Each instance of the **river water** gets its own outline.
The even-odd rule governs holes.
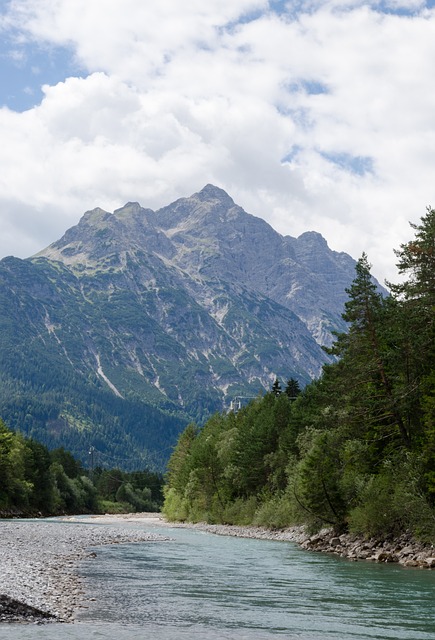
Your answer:
[[[10,640],[81,640],[85,639],[142,640],[266,640],[284,638],[299,640],[435,640],[435,571],[408,569],[394,565],[351,562],[332,556],[307,552],[290,543],[223,537],[190,529],[146,525],[147,529],[172,536],[172,541],[97,548],[97,559],[86,560],[81,567],[87,582],[87,609],[81,609],[74,624],[26,625],[0,625],[0,638]],[[135,528],[145,525],[130,524]]]

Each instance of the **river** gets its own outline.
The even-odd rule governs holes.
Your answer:
[[[97,549],[97,558],[84,560],[80,569],[87,582],[87,608],[80,611],[74,624],[24,625],[0,625],[0,640],[81,640],[85,639],[138,640],[265,640],[284,638],[299,640],[433,640],[435,636],[435,571],[411,569],[389,564],[355,563],[332,556],[302,551],[296,544],[218,536],[192,529],[145,525],[153,531],[172,536],[170,542],[110,546]],[[145,526],[131,523],[131,527]]]

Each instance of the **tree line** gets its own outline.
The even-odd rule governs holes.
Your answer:
[[[126,472],[116,468],[108,470],[98,467],[90,472],[64,448],[59,448],[49,451],[47,447],[33,439],[12,431],[0,419],[0,516],[25,516],[117,512],[159,511],[163,500],[162,490],[163,478],[161,474],[146,471]]]
[[[429,208],[418,224],[412,224],[414,238],[396,250],[399,284],[388,283],[390,294],[383,297],[373,282],[367,257],[364,253],[356,265],[355,279],[349,289],[343,317],[348,324],[348,332],[335,335],[334,345],[326,350],[335,360],[324,367],[321,377],[295,393],[283,393],[277,379],[271,391],[237,412],[213,416],[202,429],[191,423],[181,435],[170,459],[165,490],[164,512],[169,519],[263,525],[279,528],[302,522],[314,530],[327,525],[338,531],[349,531],[368,536],[394,536],[406,531],[421,539],[434,541],[435,532],[435,210]]]

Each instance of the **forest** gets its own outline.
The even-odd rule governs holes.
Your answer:
[[[327,525],[339,532],[349,531],[360,535],[385,538],[407,532],[424,541],[435,541],[435,210],[429,208],[418,224],[411,224],[415,236],[396,251],[399,284],[387,283],[390,294],[384,297],[373,284],[368,258],[364,253],[357,264],[354,281],[347,291],[348,298],[343,315],[349,330],[336,335],[334,345],[327,350],[335,362],[324,366],[321,377],[300,390],[297,381],[291,379],[284,391],[277,379],[270,391],[236,412],[214,415],[201,429],[191,423],[182,433],[169,461],[163,510],[168,519],[234,524],[252,524],[278,528],[304,523],[313,532]]]
[[[160,510],[163,499],[162,491],[163,479],[161,474],[146,471],[126,472],[116,468],[107,470],[97,467],[91,471],[87,470],[64,448],[59,448],[49,451],[47,447],[33,439],[26,438],[19,433],[11,431],[0,419],[0,517],[31,516],[42,516],[89,513],[112,513]]]

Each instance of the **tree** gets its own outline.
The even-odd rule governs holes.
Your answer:
[[[430,376],[435,367],[435,209],[428,209],[426,215],[422,217],[419,225],[411,223],[411,227],[415,230],[415,239],[402,245],[395,253],[399,259],[397,266],[400,274],[408,276],[406,280],[399,284],[390,284],[393,293],[400,302],[404,312],[403,317],[406,321],[407,331],[412,347],[413,365],[416,377]]]
[[[32,489],[30,504],[31,508],[43,513],[48,514],[54,513],[55,508],[54,499],[54,488],[50,468],[51,460],[49,451],[45,446],[32,439],[26,441],[25,466],[25,472],[26,480],[31,483]]]
[[[192,466],[192,460],[191,458],[193,445],[198,435],[198,428],[194,423],[190,423],[181,434],[168,463],[168,483],[169,487],[174,488],[182,494],[187,483]]]
[[[272,392],[276,397],[280,395],[282,392],[281,385],[278,378],[276,378],[272,386]]]
[[[65,450],[63,446],[59,448],[55,449],[50,452],[51,461],[61,464],[67,476],[72,479],[77,477],[84,472],[83,468],[80,462],[76,460],[70,452]]]
[[[13,474],[9,457],[13,446],[13,441],[14,437],[12,432],[8,429],[2,420],[0,418],[0,509],[2,508],[9,507],[10,501],[10,496],[13,480]]]
[[[426,215],[421,218],[421,224],[410,223],[411,227],[416,231],[414,240],[401,245],[400,249],[395,251],[399,261],[397,265],[400,274],[406,274],[408,279],[400,285],[389,285],[393,291],[407,301],[418,301],[418,308],[422,311],[428,311],[432,316],[435,306],[435,209],[428,208]],[[433,315],[430,322],[433,324]]]
[[[338,530],[345,529],[346,504],[340,489],[340,481],[343,471],[343,464],[341,458],[341,438],[338,431],[309,431],[306,435],[307,450],[296,468],[293,483],[294,496],[304,515],[305,520],[314,525],[331,524]]]
[[[96,482],[96,485],[98,493],[103,499],[115,501],[116,494],[119,488],[123,483],[125,479],[125,473],[119,469],[115,468],[110,470],[104,470],[99,476]]]
[[[296,379],[292,378],[290,378],[287,382],[287,384],[284,392],[291,400],[295,400],[299,395],[301,393],[301,389],[300,388],[299,383]]]
[[[412,388],[413,412],[414,420],[419,419],[426,469],[427,490],[435,501],[435,404],[434,400],[435,390],[435,210],[428,207],[426,215],[420,219],[420,224],[410,224],[415,231],[415,237],[412,241],[402,244],[396,254],[399,260],[397,266],[400,274],[408,278],[400,284],[389,284],[403,311],[402,319],[408,341],[407,364],[410,390]]]
[[[338,335],[335,343],[327,352],[342,358],[341,368],[348,370],[340,375],[341,381],[354,389],[353,395],[357,404],[355,408],[377,422],[379,427],[385,431],[377,437],[384,437],[386,432],[391,432],[391,427],[396,426],[403,445],[409,448],[411,443],[411,437],[402,413],[401,401],[403,397],[402,388],[395,389],[395,377],[388,365],[391,350],[395,348],[391,345],[391,337],[396,329],[393,322],[390,303],[384,299],[374,283],[370,271],[371,266],[368,261],[365,252],[356,264],[356,276],[350,288],[345,290],[349,296],[342,318],[350,324],[348,333]]]

